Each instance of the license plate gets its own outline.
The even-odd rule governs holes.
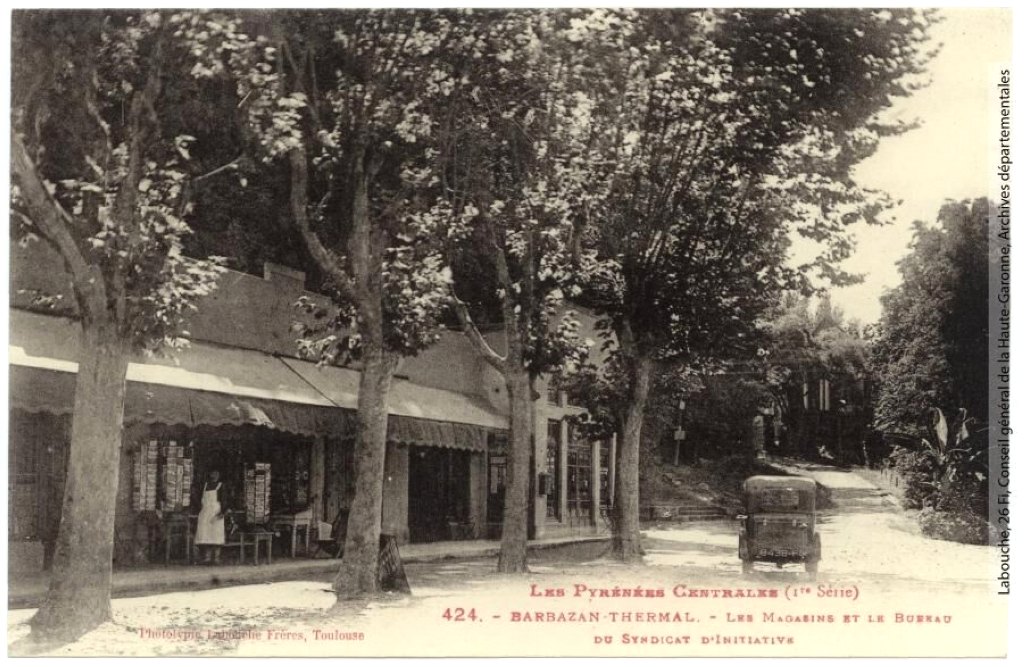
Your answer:
[[[802,555],[798,549],[786,549],[782,548],[772,549],[763,549],[758,550],[757,555],[763,557],[794,557]]]

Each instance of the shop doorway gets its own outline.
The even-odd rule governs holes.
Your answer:
[[[204,481],[212,470],[220,472],[225,509],[232,514],[232,520],[241,525],[269,525],[273,516],[294,514],[307,509],[311,503],[310,490],[311,438],[257,427],[239,427],[230,429],[206,429],[196,437],[192,450],[195,460],[191,504],[196,512],[200,507]]]
[[[20,542],[41,542],[43,546],[43,568],[49,567],[59,527],[70,433],[70,417],[44,413],[30,413],[13,409],[9,414],[8,467],[8,544]]]
[[[410,542],[428,542],[470,538],[469,521],[469,479],[470,457],[469,452],[444,448],[411,446],[410,450],[408,508]]]

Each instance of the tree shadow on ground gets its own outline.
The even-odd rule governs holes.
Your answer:
[[[736,544],[729,545],[711,544],[695,541],[683,541],[653,538],[648,536],[643,543],[644,548],[647,553],[685,553],[698,552],[710,555],[736,554],[737,550]]]

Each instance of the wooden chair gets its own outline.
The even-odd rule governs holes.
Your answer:
[[[313,557],[318,557],[321,552],[332,558],[340,558],[343,551],[347,529],[349,511],[344,509],[339,511],[335,518],[330,524],[320,521],[316,522],[316,530],[317,536],[314,546]]]
[[[173,513],[166,516],[163,525],[164,559],[165,565],[171,563],[171,555],[175,543],[180,543],[184,548],[184,554],[183,559],[186,564],[193,564],[193,528],[189,516],[184,513]]]

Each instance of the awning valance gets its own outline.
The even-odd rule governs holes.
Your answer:
[[[494,410],[481,398],[459,392],[421,385],[404,379],[396,378],[392,384],[388,404],[388,411],[390,415],[441,422],[479,426],[490,429],[503,430],[508,429],[508,417]],[[359,380],[359,373],[351,369],[317,365],[312,363],[283,358],[283,362],[338,406],[353,409],[357,408]]]
[[[128,422],[198,425],[259,425],[293,433],[354,436],[359,380],[358,371],[278,357],[257,351],[194,342],[187,348],[175,351],[173,357],[135,357],[128,366],[125,416]],[[12,310],[9,353],[11,406],[33,412],[72,413],[80,329],[75,321]],[[399,378],[393,383],[389,401],[388,440],[401,443],[485,451],[488,433],[507,430],[507,417],[494,411],[480,398],[452,391],[422,386]]]
[[[46,412],[54,414],[71,414],[73,410],[75,383],[75,373],[11,365],[9,369],[9,394],[10,406],[30,412]],[[126,421],[132,422],[176,424],[192,424],[187,391],[174,388],[134,383],[129,383],[126,390],[125,411]]]
[[[487,430],[478,426],[405,417],[398,415],[390,415],[388,421],[388,440],[405,444],[432,446],[479,451],[487,451]]]
[[[257,351],[194,342],[184,349],[172,351],[165,357],[135,355],[128,366],[127,379],[132,382],[225,394],[247,398],[254,398],[327,407],[337,406],[274,356]],[[48,317],[12,310],[9,365],[77,373],[81,330],[76,322],[62,318]]]
[[[9,367],[9,378],[8,391],[10,407],[34,413],[71,414],[73,410],[73,404],[76,374],[17,366],[12,363]]]
[[[346,437],[355,433],[355,418],[351,412],[340,409],[247,398],[160,385],[129,382],[126,387],[125,408],[125,423],[138,423],[194,426],[205,425],[255,425],[303,435],[330,435]],[[31,412],[46,412],[54,414],[72,414],[76,379],[74,373],[11,365],[9,369],[10,407]]]
[[[508,418],[491,409],[479,398],[448,390],[424,386],[402,379],[396,379],[392,384],[388,404],[388,441],[418,445],[486,451],[488,432],[507,430]],[[316,365],[312,363],[282,358],[283,362],[336,404],[353,410],[357,408],[359,380],[359,373],[351,369]]]
[[[349,436],[354,430],[352,415],[341,410],[276,357],[256,351],[223,347],[197,342],[175,353],[173,357],[134,357],[128,367],[125,406],[126,422],[197,425],[258,425],[298,434]],[[9,352],[10,401],[12,406],[29,411],[70,414],[73,409],[75,375],[78,369],[80,329],[76,322],[63,318],[49,317],[12,310]]]
[[[215,425],[255,425],[303,435],[329,435],[339,437],[349,437],[355,434],[356,421],[353,413],[341,409],[258,399],[243,399],[238,397],[208,392],[190,392],[189,396],[194,424]]]

